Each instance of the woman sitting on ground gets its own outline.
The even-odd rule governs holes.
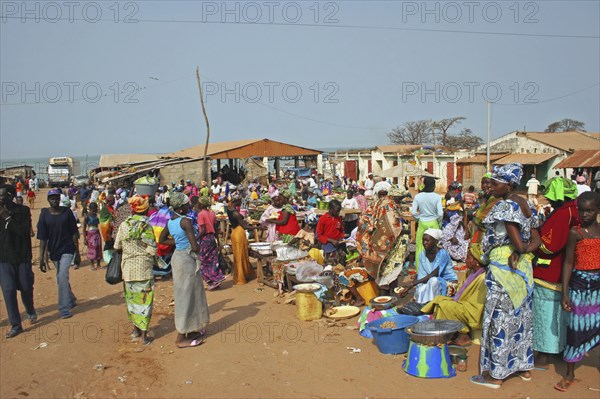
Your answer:
[[[480,244],[474,244],[470,246],[466,261],[468,271],[464,281],[453,298],[439,295],[421,309],[422,313],[433,314],[434,320],[456,320],[462,322],[465,326],[460,332],[459,336],[455,343],[462,346],[470,344],[471,340],[467,334],[469,330],[474,330],[481,329],[485,298],[486,294],[485,277],[485,269],[481,257],[482,256]]]
[[[419,304],[425,304],[432,300],[436,295],[450,296],[454,295],[457,285],[457,277],[453,267],[452,260],[446,250],[437,246],[442,234],[441,230],[437,229],[427,229],[423,235],[423,243],[424,251],[419,255],[420,263],[417,273],[417,278],[415,281],[401,284],[399,292],[401,296],[405,296],[409,290],[416,286],[414,301]]]

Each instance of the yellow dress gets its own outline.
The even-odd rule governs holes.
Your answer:
[[[444,296],[437,296],[420,310],[427,314],[433,314],[435,319],[454,320],[464,323],[466,327],[459,332],[466,333],[470,330],[474,330],[481,329],[482,320],[487,288],[485,284],[485,273],[482,273],[476,277],[462,293],[460,299],[457,301],[450,297]]]
[[[253,272],[251,268],[248,252],[248,241],[246,236],[246,232],[243,227],[238,226],[231,231],[231,239],[234,261],[233,280],[235,285],[242,285],[247,283],[253,276]]]

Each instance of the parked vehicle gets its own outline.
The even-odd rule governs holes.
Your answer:
[[[48,168],[48,180],[50,187],[64,187],[69,185],[72,177],[78,172],[78,163],[74,162],[73,158],[69,157],[53,157],[49,159]]]

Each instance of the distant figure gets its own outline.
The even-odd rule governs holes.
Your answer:
[[[579,196],[583,193],[589,191],[591,191],[591,188],[586,184],[586,180],[585,177],[580,175],[576,177],[576,181],[578,193],[578,197]]]
[[[536,178],[535,174],[532,174],[530,179],[527,181],[526,185],[528,188],[528,200],[537,207],[538,203],[537,197],[538,193],[538,188],[540,185],[540,183]]]

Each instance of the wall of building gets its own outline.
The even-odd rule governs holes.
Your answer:
[[[189,179],[195,182],[200,182],[203,178],[203,160],[197,160],[199,161],[188,162],[165,166],[160,169],[161,181],[160,185],[169,185],[173,181],[178,182],[182,179],[186,180]]]

